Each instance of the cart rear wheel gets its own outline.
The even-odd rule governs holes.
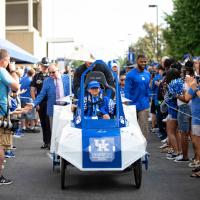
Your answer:
[[[61,171],[61,189],[65,189],[65,175],[66,163],[65,159],[61,158],[61,163],[60,167]]]
[[[139,189],[141,185],[142,179],[142,166],[141,159],[138,160],[133,164],[133,168],[135,180],[136,188],[138,188]]]

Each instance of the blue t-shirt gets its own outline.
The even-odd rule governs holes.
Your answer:
[[[199,97],[195,94],[193,95],[193,92],[191,88],[188,90],[188,93],[192,96],[193,96],[192,100],[191,105],[192,121],[192,125],[200,125],[200,97]],[[200,89],[200,85],[198,88]]]
[[[141,72],[136,68],[132,70],[126,75],[125,87],[124,90],[125,98],[132,100],[132,104],[135,105],[136,105],[136,110],[139,111],[144,110],[149,108],[149,97],[150,89],[149,85],[150,81],[150,73],[146,70],[145,70],[142,72]]]
[[[7,112],[7,103],[9,88],[10,84],[14,81],[13,79],[6,69],[2,67],[0,67],[0,116],[4,116]]]
[[[21,87],[20,86],[21,90],[24,89],[26,90],[26,92],[20,95],[21,99],[22,104],[23,103],[27,103],[30,102],[31,95],[30,94],[30,87],[32,79],[31,77],[27,76],[23,77],[20,81]]]

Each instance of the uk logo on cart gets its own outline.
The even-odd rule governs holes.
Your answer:
[[[89,152],[90,160],[94,162],[112,162],[114,160],[115,156],[115,145],[114,138],[109,137],[106,137],[102,138],[90,138],[89,141],[90,144],[89,148]]]

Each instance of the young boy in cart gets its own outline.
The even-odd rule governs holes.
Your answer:
[[[103,92],[98,81],[92,81],[88,84],[87,89],[87,94],[84,98],[84,114],[85,118],[100,119],[109,119],[113,117],[114,115],[115,108],[115,104],[113,100],[103,94]],[[81,115],[80,103],[79,101],[79,106],[77,110],[76,118]]]

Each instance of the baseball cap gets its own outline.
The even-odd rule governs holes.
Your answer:
[[[114,67],[114,66],[118,67],[117,63],[113,62],[111,66]]]
[[[151,66],[158,67],[159,63],[155,62],[151,62],[149,65]]]
[[[136,66],[136,64],[131,64],[133,65],[127,65],[126,68],[135,68]]]
[[[88,85],[88,89],[95,88],[100,88],[100,85],[98,81],[91,81]]]

